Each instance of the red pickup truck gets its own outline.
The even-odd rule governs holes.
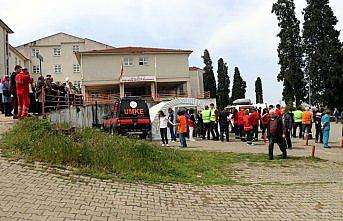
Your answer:
[[[145,101],[139,97],[124,97],[121,99],[119,99],[114,102],[114,107],[113,111],[110,115],[104,116],[103,129],[111,133],[112,135],[116,134],[125,136],[130,135],[138,135],[141,139],[145,139],[151,135],[151,123],[150,118],[149,109]]]

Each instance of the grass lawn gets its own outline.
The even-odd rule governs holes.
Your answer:
[[[266,154],[250,154],[220,153],[201,151],[182,151],[175,149],[159,147],[154,143],[115,136],[111,136],[108,134],[92,128],[84,129],[77,129],[74,133],[67,135],[63,133],[56,131],[56,126],[51,125],[48,120],[42,120],[35,118],[31,118],[19,122],[9,131],[3,135],[1,147],[4,155],[13,158],[23,158],[29,161],[41,161],[53,166],[70,166],[75,168],[75,172],[101,178],[108,178],[116,180],[135,181],[140,181],[154,183],[182,183],[205,184],[222,184],[226,185],[238,183],[233,177],[236,171],[234,164],[244,162],[257,166],[266,163],[276,165],[291,164],[295,161],[313,161],[308,158],[291,158],[288,160],[277,159],[271,162],[267,160]]]

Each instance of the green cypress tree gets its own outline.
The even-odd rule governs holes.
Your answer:
[[[332,108],[343,103],[342,98],[343,85],[342,54],[342,44],[339,39],[340,32],[334,28],[338,21],[329,5],[329,0],[307,0],[307,6],[304,10],[303,39],[305,51],[305,57],[306,65],[305,70],[307,79],[311,92],[310,103],[314,105],[321,105],[328,106]]]
[[[213,70],[212,61],[210,57],[210,55],[207,49],[204,51],[204,55],[202,56],[204,64],[205,64],[204,71],[203,79],[204,87],[204,91],[209,91],[210,93],[210,97],[212,98],[216,98],[216,90],[217,92],[216,86],[216,82]]]
[[[232,89],[231,104],[234,100],[238,99],[245,98],[246,88],[246,82],[244,81],[240,75],[240,71],[239,71],[238,67],[235,67],[234,74],[233,85]]]
[[[260,77],[258,77],[255,82],[255,89],[256,99],[256,103],[263,103],[263,95],[262,82]]]
[[[279,63],[280,67],[280,71],[277,77],[277,81],[283,81],[284,88],[283,89],[283,97],[287,105],[292,106],[295,100],[297,106],[301,104],[304,99],[305,95],[305,87],[303,67],[303,52],[300,34],[300,21],[296,18],[294,0],[277,0],[277,2],[273,4],[272,11],[276,15],[279,22],[278,25],[281,29],[277,36],[280,38],[280,42],[278,48]]]
[[[342,111],[343,111],[343,92],[342,94],[343,88],[343,48],[342,48],[333,66],[332,72],[331,73],[330,78],[327,83],[328,84],[327,93],[327,103],[329,107],[333,109],[335,107]]]
[[[225,108],[229,103],[229,98],[230,88],[229,90],[230,85],[230,81],[228,73],[228,67],[227,65],[221,57],[218,61],[218,72],[217,70],[218,76],[218,84],[217,99],[217,103],[219,108]]]

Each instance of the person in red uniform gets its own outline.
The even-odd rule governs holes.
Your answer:
[[[18,117],[19,119],[27,117],[30,104],[29,85],[33,83],[33,82],[26,68],[24,68],[20,73],[16,75],[15,79],[16,85],[16,89],[18,101]]]
[[[257,109],[253,109],[253,111],[251,115],[253,128],[253,132],[252,136],[254,141],[258,141],[258,130],[259,122],[261,117],[259,111],[258,113]]]
[[[276,107],[275,112],[278,117],[281,117],[282,115],[281,109],[281,105],[279,104],[277,104]]]
[[[244,141],[244,123],[243,118],[245,114],[244,113],[244,109],[240,109],[240,110],[237,115],[238,115],[238,121],[237,119],[239,134],[241,141]]]
[[[246,137],[247,145],[251,145],[253,144],[252,141],[253,125],[253,114],[249,115],[249,109],[245,110],[243,118],[244,128],[244,132],[246,135]]]
[[[269,121],[270,116],[269,115],[269,110],[266,108],[264,108],[262,114],[261,118],[261,122],[262,138],[261,138],[263,141],[266,135],[267,137],[266,133]]]
[[[235,138],[236,139],[240,139],[239,131],[238,120],[238,110],[235,108],[234,110],[233,108],[233,112],[231,117],[231,121],[233,121],[234,128]]]

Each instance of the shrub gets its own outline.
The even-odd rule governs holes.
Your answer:
[[[46,119],[29,118],[18,122],[12,129],[5,133],[2,139],[3,143],[3,149],[6,154],[12,153],[31,161],[36,160],[46,162],[51,165],[66,166],[74,167],[78,172],[94,176],[129,180],[141,180],[147,182],[187,182],[201,184],[227,184],[235,182],[231,178],[234,171],[232,164],[242,161],[257,162],[266,161],[266,155],[222,153],[211,153],[203,151],[181,151],[174,149],[158,147],[152,143],[116,136],[112,136],[93,128],[79,129],[68,135],[56,131],[56,127],[60,128],[61,125],[54,126]],[[63,125],[64,129],[69,126]]]

